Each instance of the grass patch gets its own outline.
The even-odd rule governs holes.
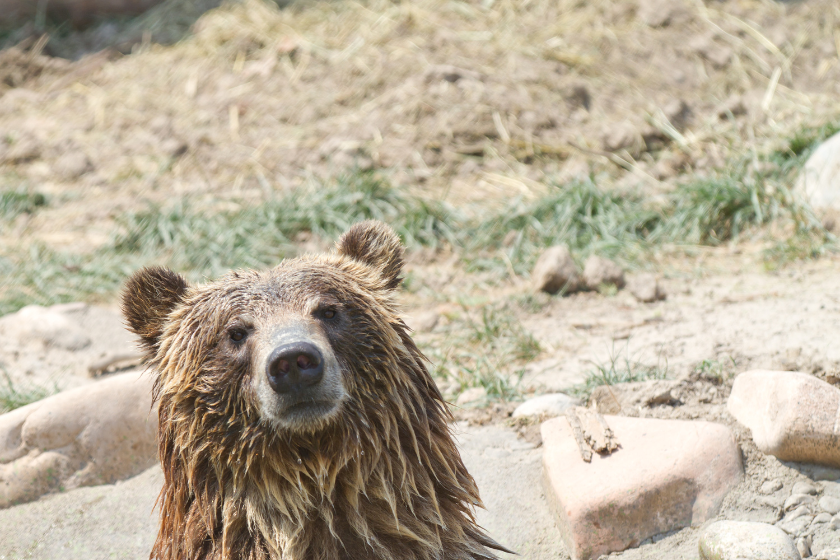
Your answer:
[[[14,189],[6,189],[0,190],[0,220],[5,221],[10,221],[19,215],[25,213],[34,213],[41,207],[46,206],[47,200],[44,194],[38,192],[34,192],[25,187],[21,187]]]
[[[523,366],[542,352],[539,343],[522,325],[515,317],[513,310],[504,305],[500,306],[487,304],[473,310],[462,304],[462,311],[445,330],[441,339],[431,344],[424,344],[423,350],[435,365],[434,375],[455,385],[454,392],[458,393],[472,387],[483,387],[490,398],[509,400],[516,398],[520,395],[518,384],[524,371]]]
[[[666,379],[668,375],[668,366],[667,359],[663,361],[660,357],[656,365],[645,364],[630,357],[627,353],[627,348],[617,350],[613,347],[606,362],[600,363],[593,363],[593,367],[587,371],[585,381],[571,389],[570,393],[583,400],[587,400],[595,388],[602,385],[615,385],[623,383],[662,379]]]
[[[8,373],[3,370],[3,379],[0,383],[0,414],[8,412],[44,398],[58,392],[56,388],[51,389],[39,386],[31,385],[23,387],[14,383]]]

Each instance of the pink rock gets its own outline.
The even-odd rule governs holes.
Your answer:
[[[157,411],[152,409],[152,380],[150,375],[135,372],[122,374],[49,397],[0,416],[0,508],[32,500],[50,491],[114,482],[137,474],[157,463]]]
[[[814,463],[840,468],[840,390],[814,376],[804,373],[755,370],[740,374],[735,380],[727,405],[729,412],[741,423],[752,430],[753,440],[761,451],[783,460]]]
[[[701,523],[716,515],[725,496],[740,481],[742,468],[740,452],[729,429],[722,425],[711,423],[605,416],[621,445],[620,449],[605,457],[595,454],[590,464],[583,461],[566,418],[555,418],[542,424],[547,491],[559,521],[560,531],[573,560],[585,560],[638,545],[646,538],[675,529]]]

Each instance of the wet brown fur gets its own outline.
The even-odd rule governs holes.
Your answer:
[[[489,548],[505,550],[476,525],[472,510],[481,503],[476,485],[463,464],[448,427],[452,418],[400,316],[394,299],[402,264],[402,247],[391,229],[375,221],[355,225],[338,241],[336,253],[288,260],[268,272],[233,272],[214,283],[190,288],[178,275],[160,268],[140,270],[125,286],[123,309],[129,325],[141,338],[157,376],[155,394],[159,407],[159,453],[166,480],[159,499],[161,526],[150,558],[162,560],[320,560],[355,559],[408,560],[496,558]],[[252,374],[248,362],[225,353],[218,342],[231,318],[242,312],[257,313],[281,307],[298,310],[313,297],[335,298],[346,312],[347,324],[327,335],[341,365],[343,382],[348,396],[335,418],[311,431],[282,430],[262,420],[248,390]]]

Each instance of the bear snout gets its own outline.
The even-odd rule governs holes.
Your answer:
[[[267,361],[266,372],[269,384],[274,391],[279,394],[296,393],[316,385],[323,379],[324,369],[324,358],[316,346],[308,342],[301,341],[279,346],[272,351]]]

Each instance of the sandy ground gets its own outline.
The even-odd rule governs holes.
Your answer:
[[[606,358],[615,343],[626,344],[626,351],[644,361],[668,360],[669,377],[683,378],[691,396],[680,406],[665,406],[638,411],[641,415],[688,419],[697,418],[721,422],[733,427],[745,457],[746,476],[742,484],[727,497],[720,518],[775,522],[777,511],[759,504],[758,487],[767,480],[780,479],[788,493],[794,482],[807,479],[820,481],[840,479],[840,471],[779,462],[756,451],[748,432],[737,425],[724,409],[730,385],[725,379],[707,398],[701,398],[710,385],[689,375],[698,362],[735,360],[725,371],[732,373],[758,367],[807,370],[831,381],[840,358],[833,342],[840,331],[839,262],[824,260],[772,274],[745,269],[741,274],[677,275],[665,281],[669,299],[652,305],[638,304],[621,291],[616,297],[591,294],[552,299],[541,312],[523,317],[523,321],[547,349],[538,362],[544,366],[524,379],[530,387],[561,389],[580,381],[592,363]],[[154,501],[161,483],[161,472],[156,468],[116,485],[79,489],[0,511],[0,557],[7,559],[28,558],[145,558],[155,535]],[[492,535],[527,559],[568,558],[543,491],[540,442],[532,437],[521,438],[505,419],[491,414],[482,420],[460,421],[456,427],[464,460],[479,485],[487,509],[479,512],[479,521]],[[641,547],[612,556],[623,559],[695,559],[698,528],[691,528],[655,538]],[[815,535],[815,547],[840,546],[840,534],[826,531]]]

